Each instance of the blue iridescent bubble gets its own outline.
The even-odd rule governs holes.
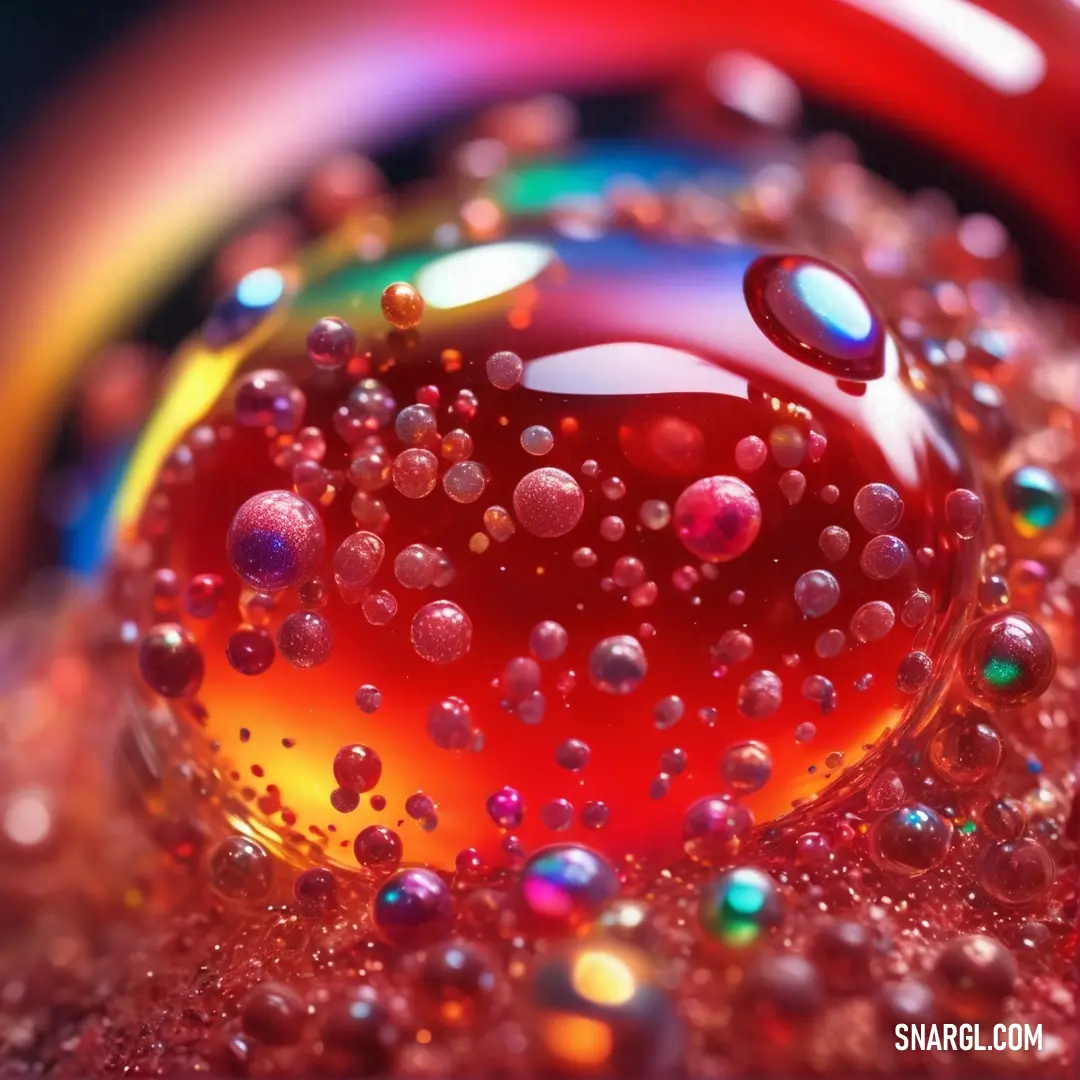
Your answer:
[[[447,935],[453,924],[454,912],[450,892],[444,881],[432,871],[420,868],[410,868],[399,871],[387,880],[375,896],[373,904],[373,920],[379,931],[390,943],[403,948],[420,948],[434,943]]]
[[[613,868],[602,856],[585,847],[567,844],[548,847],[537,852],[524,866],[518,884],[519,912],[523,920],[538,931],[561,933],[573,932],[591,923],[615,896],[618,889],[618,878]]]
[[[204,323],[202,330],[204,340],[209,347],[219,349],[238,340],[251,331],[280,300],[285,292],[285,279],[281,272],[272,268],[261,268],[250,272],[242,278],[231,293],[216,303]]]
[[[319,514],[309,502],[291,492],[280,490],[264,492],[249,499],[239,508],[230,525],[226,541],[229,558],[238,575],[253,588],[272,591],[303,583],[312,578],[325,553],[326,544],[324,528]]]
[[[748,268],[744,282],[744,291],[750,312],[759,326],[775,344],[790,354],[839,378],[866,381],[881,377],[884,373],[885,338],[884,329],[858,286],[839,270],[813,258],[792,255],[760,257]]]

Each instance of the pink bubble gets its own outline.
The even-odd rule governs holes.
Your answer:
[[[751,488],[738,478],[724,476],[714,476],[696,481],[684,490],[676,502],[673,519],[676,532],[685,547],[697,557],[707,562],[723,562],[736,558],[747,550],[757,537],[761,524],[761,507]]]
[[[470,651],[472,639],[472,623],[468,616],[458,605],[446,600],[438,600],[424,606],[416,613],[411,626],[411,640],[416,653],[425,659],[435,664],[449,664],[464,657]]]
[[[514,510],[520,523],[533,535],[544,538],[560,537],[571,531],[580,521],[584,508],[584,495],[576,480],[564,471],[548,467],[531,471],[519,481],[513,495]]]
[[[382,563],[385,552],[385,546],[382,540],[373,533],[360,531],[352,534],[345,539],[334,554],[332,562],[335,582],[342,590],[353,591],[362,589],[374,578]]]

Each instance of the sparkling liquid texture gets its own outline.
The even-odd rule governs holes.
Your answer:
[[[218,614],[194,626],[208,668],[197,698],[206,716],[192,735],[196,756],[253,792],[248,812],[261,825],[325,844],[328,858],[352,864],[351,835],[366,825],[401,823],[407,797],[423,791],[437,806],[424,823],[404,821],[404,859],[447,867],[465,846],[499,859],[500,830],[485,811],[487,798],[506,785],[519,793],[525,810],[511,831],[528,848],[555,838],[587,840],[610,854],[677,851],[684,808],[699,797],[730,792],[720,773],[724,749],[751,737],[767,744],[774,759],[771,782],[744,800],[759,821],[776,817],[816,795],[901,723],[912,696],[896,688],[896,667],[915,648],[930,649],[956,626],[958,587],[973,574],[974,555],[944,521],[943,498],[970,475],[952,431],[932,396],[913,387],[896,345],[889,341],[882,377],[853,388],[778,348],[755,325],[743,301],[743,276],[760,253],[752,247],[680,245],[626,235],[582,243],[551,234],[444,253],[415,253],[379,266],[347,266],[300,291],[273,337],[253,349],[235,376],[263,368],[282,372],[308,399],[302,425],[321,431],[319,465],[338,479],[304,506],[289,490],[296,442],[236,423],[236,381],[202,420],[217,434],[185,484],[167,486],[171,527],[160,551],[179,578],[215,572],[227,583]],[[308,669],[283,657],[281,622],[306,609],[295,588],[276,592],[266,620],[280,647],[271,667],[252,679],[225,661],[252,588],[271,588],[289,575],[328,583],[316,615],[333,631],[328,657]],[[364,801],[346,816],[332,807],[334,756],[354,741],[374,747],[383,762],[381,814]],[[472,642],[453,663],[432,663],[416,651],[417,611],[445,599],[467,614]],[[319,371],[304,355],[303,336],[320,314],[346,317],[367,349],[349,370]],[[690,534],[711,529],[718,507],[693,495],[711,477],[757,507],[757,532],[740,525],[730,553]],[[422,334],[387,336],[375,301],[404,271],[429,287]],[[614,635],[636,640],[648,668],[631,693],[613,693],[596,671],[595,648]],[[373,527],[386,551],[374,576],[342,588],[338,551],[345,539]],[[387,404],[350,448],[333,426],[360,373]],[[450,696],[468,704],[473,734],[466,749],[442,749],[427,732],[428,715]],[[482,493],[467,503],[453,497],[455,469],[439,446],[459,430],[467,431]],[[886,538],[859,522],[854,497],[875,483],[904,504]],[[928,595],[926,617],[865,641],[857,636],[871,604],[898,613],[916,592]],[[503,391],[488,379],[487,359],[504,349],[524,358],[521,383]],[[566,630],[567,648],[552,660],[531,658],[530,634],[547,620]],[[437,551],[444,568],[433,577],[411,577],[401,566],[418,544]],[[592,756],[580,772],[559,767],[556,750],[571,738],[587,744]],[[320,537],[288,541],[313,504],[318,509],[327,552],[317,564]],[[673,750],[687,763],[662,798],[649,797]],[[762,463],[740,469],[735,448],[756,437],[770,448]],[[410,453],[438,470],[417,488],[399,474]],[[574,818],[553,834],[540,811],[557,800],[569,801]],[[388,593],[398,607],[389,622],[365,616],[372,595]],[[353,699],[361,683],[378,687],[379,711],[364,716]],[[281,536],[258,524],[259,499],[272,508],[283,503]],[[432,423],[416,435],[401,420],[422,399]],[[537,426],[552,434],[538,457],[522,446],[524,432]],[[673,524],[650,528],[648,508],[659,503],[674,510]],[[518,523],[509,537],[488,528],[495,507]],[[877,572],[873,547],[885,538],[899,555]],[[851,547],[840,559],[821,535],[843,529]],[[815,581],[828,583],[820,613],[804,597]],[[518,693],[506,677],[514,663],[532,668]],[[747,702],[763,678],[771,688],[767,709]],[[599,828],[589,828],[587,806],[603,803]],[[539,482],[558,469],[565,491]],[[798,740],[796,730],[809,722],[817,735]]]
[[[1075,934],[1075,662],[1070,384],[1059,380],[1069,343],[1039,323],[998,262],[959,252],[960,225],[945,212],[893,193],[828,144],[800,151],[798,175],[717,155],[631,145],[589,146],[507,168],[464,205],[439,184],[384,217],[362,214],[220,303],[176,358],[171,389],[145,433],[120,496],[108,602],[124,635],[120,685],[137,697],[121,751],[175,878],[196,869],[196,897],[159,905],[182,928],[182,955],[163,987],[154,1039],[187,1022],[192,971],[214,971],[196,992],[208,1029],[178,1056],[228,1073],[474,1075],[478,1064],[509,1075],[676,1076],[904,1071],[892,1048],[896,1022],[1011,1019],[1045,1023],[1047,1076],[1073,1054],[1066,1002]],[[135,951],[131,997],[142,1000],[147,955]],[[158,1060],[113,1034],[122,1063]]]

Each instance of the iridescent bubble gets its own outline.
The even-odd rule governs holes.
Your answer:
[[[422,590],[433,585],[439,570],[439,552],[430,546],[420,543],[407,545],[394,559],[394,574],[399,583],[407,589]]]
[[[189,697],[198,692],[204,678],[205,666],[201,649],[190,632],[178,623],[162,623],[151,627],[140,643],[139,666],[143,679],[153,690],[167,698]]]
[[[401,409],[396,416],[394,423],[395,432],[400,440],[408,447],[418,447],[427,448],[437,440],[437,424],[434,410],[427,404],[412,404]]]
[[[484,525],[489,535],[497,542],[505,542],[516,532],[516,527],[508,511],[500,506],[493,506],[486,509],[484,513]]]
[[[473,439],[467,432],[461,429],[453,429],[443,436],[440,448],[440,452],[443,458],[453,463],[459,463],[469,459],[473,451]]]
[[[400,1034],[398,1029],[373,987],[366,985],[337,992],[319,1011],[319,1036],[324,1048],[324,1059],[328,1064],[334,1061],[337,1072],[347,1075],[355,1071],[357,1062],[362,1062],[364,1070],[371,1075],[387,1075],[393,1070],[395,1053]]]
[[[671,522],[671,508],[665,501],[657,499],[644,500],[639,509],[639,519],[646,528],[655,531],[665,528]]]
[[[862,605],[854,612],[850,624],[851,633],[859,643],[864,644],[880,640],[890,632],[895,624],[895,613],[890,605],[883,601],[871,601]]]
[[[516,485],[513,496],[514,510],[518,520],[530,534],[543,538],[555,538],[567,534],[579,523],[584,509],[584,495],[576,480],[564,471],[553,468],[541,468],[526,474]]]
[[[1053,474],[1038,466],[1023,466],[1006,477],[1002,485],[1002,495],[1009,510],[1014,527],[1021,536],[1030,538],[1037,536],[1056,525],[1063,517],[1069,502],[1069,496],[1062,484]]]
[[[762,789],[771,777],[773,763],[772,754],[764,743],[752,740],[731,745],[725,752],[721,764],[721,774],[728,785],[737,793],[749,793]]]
[[[239,627],[231,633],[226,644],[226,654],[229,664],[242,675],[252,676],[260,674],[270,666],[274,659],[276,651],[272,637],[265,629],[244,625]]]
[[[850,549],[850,535],[846,530],[838,526],[829,526],[822,531],[819,537],[819,547],[823,553],[830,561],[837,562],[844,558]]]
[[[435,745],[448,750],[464,750],[470,748],[475,735],[469,705],[459,697],[450,696],[429,707],[427,718],[427,727],[428,733]]]
[[[903,803],[905,794],[903,780],[894,769],[884,769],[874,780],[871,784],[867,794],[868,805],[877,812],[883,812],[896,809]]]
[[[754,819],[749,809],[725,796],[708,796],[695,801],[686,809],[682,828],[683,846],[686,853],[692,860],[708,865],[722,863],[737,854],[749,837],[753,829]]]
[[[325,553],[326,541],[322,520],[312,505],[290,491],[266,491],[249,499],[237,510],[229,527],[226,544],[230,561],[239,576],[253,588],[272,591],[299,584],[313,577]]]
[[[831,680],[819,674],[814,674],[805,678],[802,684],[801,690],[803,697],[818,704],[821,710],[822,715],[826,715],[836,707],[836,692],[835,687]]]
[[[450,466],[442,478],[443,489],[454,502],[461,504],[471,504],[481,497],[487,484],[488,474],[484,466],[474,461],[462,461]]]
[[[200,574],[189,580],[185,595],[185,608],[193,618],[202,619],[212,618],[219,608],[224,592],[224,582],[218,574]]]
[[[616,560],[612,570],[612,577],[616,584],[623,588],[629,588],[644,582],[646,570],[641,560],[634,556],[622,556]]]
[[[782,682],[779,676],[769,670],[760,670],[747,677],[739,688],[737,702],[740,713],[751,719],[765,719],[774,714],[779,708],[782,702]]]
[[[753,638],[743,629],[731,629],[723,633],[717,643],[710,649],[710,656],[714,662],[726,666],[738,663],[749,658],[753,652]]]
[[[523,449],[531,455],[542,456],[550,452],[554,445],[554,437],[549,429],[541,425],[533,425],[528,427],[522,432],[520,440]]]
[[[874,580],[888,580],[897,574],[909,557],[908,549],[901,539],[891,535],[879,535],[872,538],[865,546],[860,557],[860,567],[867,576]]]
[[[382,703],[382,695],[378,688],[371,684],[363,684],[356,691],[354,697],[355,702],[360,711],[369,715],[377,712]]]
[[[319,369],[332,370],[345,366],[355,355],[357,341],[355,332],[350,325],[338,318],[328,316],[317,321],[308,333],[306,344],[309,359]]]
[[[535,691],[528,695],[516,705],[514,710],[516,715],[523,723],[531,725],[540,723],[543,719],[546,708],[546,699],[543,693]]]
[[[524,820],[525,809],[524,800],[520,792],[516,789],[508,786],[504,786],[488,798],[486,805],[488,815],[497,826],[504,829],[518,828]]]
[[[819,617],[834,609],[840,597],[840,586],[834,575],[824,570],[811,570],[801,575],[796,582],[794,590],[795,601],[801,612],[808,618]]]
[[[392,475],[392,462],[383,446],[365,446],[350,459],[347,475],[349,481],[357,487],[360,493],[370,494],[381,489],[390,483]]]
[[[519,920],[528,929],[545,936],[559,936],[579,933],[593,923],[618,893],[618,878],[613,868],[602,856],[586,847],[566,844],[541,849],[528,860],[522,869],[517,883],[516,897]]]
[[[698,922],[710,941],[727,949],[740,950],[752,947],[780,925],[783,917],[783,906],[776,884],[770,875],[753,867],[740,867],[721,874],[704,888],[698,905]]]
[[[801,255],[766,255],[755,260],[746,271],[744,290],[748,308],[756,323],[769,339],[794,357],[839,379],[871,381],[885,375],[885,330],[858,286],[838,269],[812,257]]]
[[[900,662],[897,669],[895,681],[897,688],[903,693],[913,694],[923,689],[929,684],[932,677],[933,667],[932,658],[924,652],[917,650],[912,650]]]
[[[382,762],[378,753],[369,747],[359,744],[350,744],[339,749],[333,761],[333,774],[338,785],[343,789],[363,793],[373,789],[377,785],[382,774]]]
[[[896,491],[890,485],[879,483],[872,483],[866,485],[859,490],[854,499],[854,509],[856,517],[862,526],[870,532],[880,534],[891,532],[903,515],[904,503]]]
[[[681,1023],[672,994],[660,983],[653,960],[643,951],[604,937],[569,943],[539,959],[531,978],[528,994],[532,1032],[529,1057],[537,1077],[591,1076],[617,1077],[635,1080],[683,1075],[685,1044]]]
[[[288,433],[299,429],[303,421],[307,403],[304,393],[282,371],[266,369],[254,371],[242,378],[236,385],[233,395],[233,411],[237,421],[241,426],[259,429],[271,428],[279,432]]]
[[[824,659],[834,658],[842,652],[846,644],[846,637],[842,630],[836,629],[830,629],[819,635],[815,642],[815,652],[818,657]]]
[[[946,719],[932,737],[927,752],[930,763],[941,776],[959,787],[975,787],[992,778],[996,773],[1003,755],[1003,744],[1000,736],[991,723],[988,715],[977,708]]]
[[[218,350],[239,340],[252,331],[277,304],[286,292],[286,281],[280,271],[268,266],[251,271],[243,276],[232,291],[215,304],[202,326],[202,337],[210,349]]]
[[[962,539],[971,539],[977,534],[981,526],[984,510],[982,499],[974,492],[967,489],[957,489],[950,492],[946,497],[944,505],[946,519],[953,531]]]
[[[686,769],[688,758],[686,751],[680,748],[672,748],[663,752],[660,756],[660,771],[670,776],[680,776]]]
[[[262,899],[268,894],[272,880],[273,864],[271,857],[261,845],[246,837],[234,835],[221,840],[209,854],[207,862],[208,879],[212,888],[220,895],[227,899],[241,901]]]
[[[541,808],[540,815],[541,820],[545,827],[553,831],[562,831],[570,827],[573,822],[574,814],[574,808],[568,800],[562,798],[549,801]]]
[[[329,800],[332,807],[339,813],[346,814],[354,812],[359,807],[360,797],[358,793],[341,788],[335,788],[330,794]]]
[[[421,868],[410,868],[397,871],[381,886],[373,901],[372,919],[376,928],[389,944],[402,949],[422,948],[433,944],[448,935],[453,925],[454,911],[450,891],[442,879],[432,871]]]
[[[600,533],[602,538],[610,542],[616,542],[622,539],[625,533],[625,522],[618,516],[611,515],[603,518],[600,525]]]
[[[415,615],[411,625],[411,641],[417,654],[428,661],[438,664],[448,664],[460,659],[470,651],[472,640],[472,623],[468,616],[458,605],[446,600],[438,600],[424,606]]]
[[[511,703],[516,704],[538,690],[541,680],[541,671],[538,662],[530,657],[517,657],[508,662],[501,673],[499,684],[505,699]]]
[[[373,533],[361,531],[350,534],[342,542],[332,558],[332,565],[335,582],[343,592],[357,592],[365,587],[374,578],[382,564],[385,552],[385,546],[382,540]]]
[[[805,475],[800,470],[787,470],[782,474],[778,483],[780,490],[791,506],[800,502],[806,490],[807,482]]]
[[[968,692],[975,701],[986,708],[1015,707],[1038,698],[1048,688],[1056,669],[1056,657],[1053,646],[1045,631],[1023,614],[1012,612],[986,615],[971,628],[962,650],[961,674]]]
[[[564,741],[556,749],[556,761],[560,767],[569,771],[577,772],[585,768],[589,761],[591,756],[590,748],[580,740],[571,738]]]
[[[572,560],[577,567],[581,569],[588,569],[595,566],[598,558],[595,552],[591,548],[583,547],[575,550],[572,556]]]
[[[619,635],[602,639],[592,650],[589,660],[589,674],[594,686],[608,693],[622,695],[632,693],[640,684],[647,672],[648,666],[643,648],[636,638],[628,635]]]
[[[550,620],[545,620],[535,625],[530,632],[529,639],[529,649],[537,659],[548,662],[556,659],[564,654],[568,645],[568,634],[564,627],[558,623]]]
[[[617,501],[625,497],[627,490],[625,483],[619,477],[607,477],[601,483],[601,490],[605,497],[611,501]]]
[[[665,730],[671,727],[681,719],[685,711],[685,705],[681,698],[675,695],[669,695],[656,703],[653,708],[653,724],[659,730]]]
[[[350,392],[347,407],[352,417],[354,417],[364,431],[375,432],[384,428],[390,421],[396,410],[396,403],[385,384],[374,378],[364,378]]]
[[[294,894],[299,912],[306,917],[311,918],[321,917],[337,906],[337,882],[332,871],[324,867],[313,867],[299,873],[294,883]]]
[[[751,488],[739,479],[728,476],[713,476],[696,481],[684,490],[676,502],[673,518],[676,534],[690,552],[705,562],[723,562],[736,558],[747,550],[757,537],[761,524],[761,507]]]
[[[425,306],[424,301],[417,289],[411,283],[397,282],[386,286],[380,299],[381,309],[386,320],[397,329],[406,330],[414,328],[421,322]]]
[[[756,436],[746,436],[737,442],[735,448],[735,460],[737,467],[744,471],[751,472],[760,468],[767,461],[768,450],[763,440]]]
[[[510,390],[520,382],[524,369],[524,365],[520,357],[508,350],[495,353],[488,358],[486,364],[486,370],[487,376],[492,385],[501,390]]]
[[[931,596],[923,590],[917,590],[906,600],[901,611],[901,620],[904,625],[910,628],[914,628],[922,625],[931,613],[933,604]]]
[[[287,617],[279,629],[277,637],[277,647],[282,656],[295,667],[306,669],[322,664],[329,658],[333,643],[333,634],[329,622],[319,612],[307,611],[297,611]]]
[[[425,449],[412,448],[404,451],[394,458],[392,469],[392,478],[394,486],[401,494],[410,499],[419,499],[428,495],[433,489],[436,483],[438,468],[438,460],[433,453]]]
[[[885,814],[874,823],[869,834],[869,849],[871,857],[878,866],[889,872],[905,876],[917,876],[927,872],[943,862],[949,851],[953,831],[952,824],[930,807],[917,803],[912,803]]]
[[[579,817],[580,823],[586,828],[593,830],[600,830],[606,826],[610,817],[610,809],[606,803],[601,800],[589,800],[583,805]]]
[[[1003,903],[1013,905],[1028,904],[1040,899],[1048,893],[1055,879],[1055,863],[1049,852],[1033,838],[1019,838],[992,845],[984,853],[980,869],[980,882],[984,890],[993,898]]]
[[[379,590],[366,595],[361,603],[361,608],[366,619],[372,626],[383,626],[390,622],[397,611],[397,601],[392,594],[384,590]]]

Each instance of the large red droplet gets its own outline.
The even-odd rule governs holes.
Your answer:
[[[225,539],[237,510],[253,497],[290,488],[288,435],[236,424],[230,392],[204,420],[219,436],[190,483],[161,482],[152,494],[167,499],[169,522],[159,561],[183,579],[214,572],[224,578],[224,597],[212,617],[191,623],[207,666],[200,696],[206,727],[181,718],[197,757],[249,783],[253,765],[279,801],[248,800],[248,812],[282,836],[324,846],[329,860],[355,866],[351,841],[367,826],[391,828],[401,836],[402,860],[453,866],[457,852],[474,847],[489,863],[503,860],[503,834],[486,809],[493,792],[519,792],[524,815],[513,831],[527,850],[553,840],[585,843],[613,857],[628,849],[681,853],[685,809],[698,800],[736,792],[760,823],[819,793],[888,729],[896,730],[910,699],[897,689],[897,669],[914,649],[930,652],[955,619],[952,584],[970,571],[976,547],[959,548],[944,513],[945,495],[966,480],[958,452],[895,364],[856,397],[757,331],[743,305],[743,277],[758,252],[725,247],[703,256],[649,241],[626,247],[552,240],[563,278],[534,280],[535,317],[510,330],[511,296],[453,306],[431,285],[421,334],[387,336],[376,287],[346,276],[298,299],[281,330],[246,361],[252,369],[284,371],[308,399],[302,425],[322,432],[325,488],[309,538],[268,528],[264,555],[284,541],[281,576],[271,582],[243,567],[252,584],[283,585],[271,600],[254,595],[227,559]],[[345,309],[371,364],[360,383],[344,369],[317,371],[306,356],[305,334],[324,313]],[[334,755],[359,742],[379,756],[378,806],[335,797]],[[772,767],[752,783],[722,777],[726,750],[752,740],[764,748]],[[881,558],[859,561],[886,517],[905,557],[879,574]],[[873,513],[855,497],[871,484],[886,485],[904,515]],[[488,358],[509,349],[525,360],[521,378],[489,378]],[[483,490],[466,501],[447,470],[471,462]],[[358,713],[354,695],[365,683],[377,688],[381,703],[371,716]],[[248,622],[278,641],[282,657],[254,676],[273,652]],[[730,338],[717,302],[746,323]],[[919,593],[920,626],[899,617]],[[344,294],[375,298],[354,312]],[[402,408],[425,407],[396,426]],[[531,427],[547,429],[543,439],[521,437]]]

